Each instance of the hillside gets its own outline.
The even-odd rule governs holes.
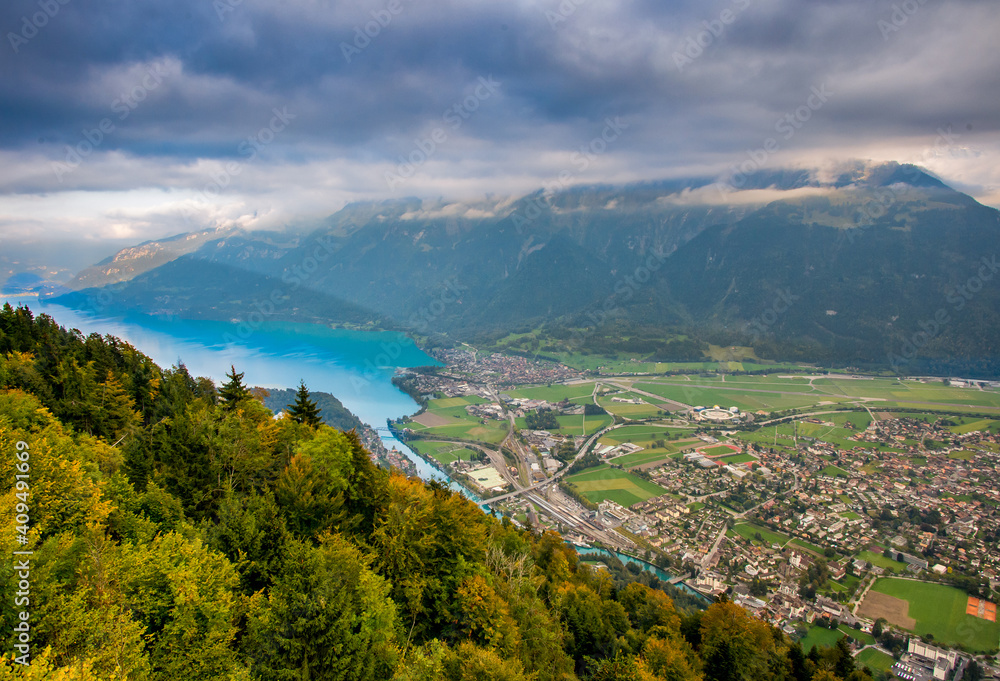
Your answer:
[[[347,431],[354,429],[362,430],[363,423],[353,414],[332,394],[321,392],[311,392],[310,396],[319,409],[319,415],[325,424],[338,430]],[[268,394],[263,400],[264,405],[274,413],[277,414],[287,410],[290,405],[294,404],[297,390],[289,388],[284,390],[274,389],[267,389]]]
[[[865,679],[843,645],[806,655],[780,632],[728,601],[703,610],[670,599],[650,573],[635,575],[610,558],[611,572],[592,570],[554,533],[536,535],[487,515],[458,493],[378,469],[353,434],[276,419],[235,378],[218,390],[209,380],[192,378],[183,367],[162,370],[135,348],[109,336],[83,338],[24,308],[4,307],[0,314],[0,491],[12,512],[4,517],[4,550],[30,551],[26,569],[0,571],[0,593],[13,605],[16,591],[31,596],[0,613],[2,627],[31,632],[0,664],[4,679],[329,679],[499,681],[598,679],[686,680],[759,679]]]
[[[361,323],[372,321],[425,335],[439,333],[474,342],[503,336],[513,330],[543,327],[551,338],[590,337],[597,331],[643,328],[662,339],[681,334],[720,345],[752,345],[761,357],[808,360],[896,369],[903,373],[971,373],[982,376],[1000,376],[1000,349],[989,329],[996,328],[1000,294],[993,284],[992,248],[1000,231],[1000,215],[914,167],[889,164],[878,166],[857,165],[824,182],[801,170],[751,175],[743,192],[722,192],[705,180],[578,188],[474,205],[408,200],[348,206],[311,235],[281,244],[249,234],[216,240],[113,289],[116,305],[184,316],[242,319],[263,304],[276,319]],[[933,333],[920,334],[941,310]]]

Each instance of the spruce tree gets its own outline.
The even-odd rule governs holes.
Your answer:
[[[242,380],[245,374],[242,372],[237,372],[234,365],[231,365],[231,372],[225,375],[229,380],[219,389],[219,394],[223,401],[223,406],[228,409],[232,409],[240,401],[250,396],[249,390]]]
[[[293,405],[288,405],[288,413],[290,418],[298,423],[302,423],[314,427],[322,424],[322,420],[319,415],[319,409],[316,402],[310,398],[310,394],[303,380],[300,380],[300,385],[297,391],[295,401]]]

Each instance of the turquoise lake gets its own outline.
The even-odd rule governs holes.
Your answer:
[[[91,333],[117,336],[127,341],[164,368],[183,362],[192,375],[208,377],[220,383],[232,365],[245,374],[245,383],[268,388],[295,388],[302,379],[311,390],[333,394],[362,421],[376,428],[385,428],[386,420],[417,413],[419,406],[390,382],[397,368],[440,364],[401,333],[337,330],[314,324],[264,321],[253,328],[220,321],[171,319],[141,314],[118,316],[101,315],[46,302],[35,297],[6,297],[0,293],[0,303],[25,304],[36,314],[46,313],[62,326],[79,329],[85,336]],[[383,441],[388,448],[396,447],[415,463],[421,478],[452,482],[387,432],[379,431]]]

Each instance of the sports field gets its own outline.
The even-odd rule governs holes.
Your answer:
[[[805,636],[799,640],[804,652],[808,653],[813,646],[817,646],[818,648],[835,646],[837,641],[844,636],[855,638],[864,633],[847,628],[840,628],[832,630],[814,624],[809,630]]]
[[[729,456],[740,453],[740,449],[737,445],[723,444],[717,444],[699,448],[696,450],[701,454],[708,457]]]
[[[741,463],[758,462],[757,458],[750,454],[744,454],[737,454],[720,457],[716,460],[726,464],[736,464]]]
[[[966,614],[978,617],[991,622],[996,622],[996,604],[989,601],[979,599],[975,597],[969,596],[966,609]]]
[[[607,465],[603,465],[566,477],[566,482],[572,484],[589,500],[595,503],[608,499],[627,507],[655,496],[663,495],[667,491],[655,484],[623,471],[614,469]]]
[[[422,454],[433,458],[443,465],[447,465],[457,460],[461,459],[465,461],[470,461],[475,452],[464,447],[460,444],[452,442],[435,442],[420,440],[412,440],[407,444]]]
[[[738,535],[746,539],[755,540],[755,533],[759,533],[764,541],[770,544],[776,544],[783,545],[789,540],[788,536],[781,534],[760,526],[749,523],[742,523],[734,526],[732,529]]]
[[[859,653],[855,658],[857,665],[862,668],[867,667],[874,671],[881,671],[887,674],[895,661],[892,656],[874,648],[867,648]]]
[[[875,584],[859,610],[859,614],[882,616],[892,623],[921,635],[932,634],[937,642],[946,645],[962,644],[967,650],[981,652],[997,648],[1000,643],[1000,624],[966,613],[969,601],[966,592],[946,585],[893,578],[881,578]],[[869,605],[869,599],[874,594],[879,594],[888,598],[880,598],[876,595],[873,604]],[[901,613],[899,603],[903,603],[906,611]],[[874,613],[883,610],[883,615]]]
[[[901,563],[890,558],[887,558],[880,553],[876,553],[873,551],[861,551],[857,557],[883,569],[893,570],[897,572],[901,572],[906,569],[906,563]]]

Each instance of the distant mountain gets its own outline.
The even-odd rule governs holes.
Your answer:
[[[675,254],[656,288],[658,300],[678,300],[689,325],[726,342],[750,345],[773,355],[854,360],[860,364],[898,364],[901,371],[929,366],[917,358],[935,358],[933,365],[946,373],[951,365],[995,373],[1000,350],[1000,279],[997,265],[1000,213],[946,187],[893,184],[891,190],[856,188],[796,201],[776,202],[731,226],[715,226],[702,232]]]
[[[53,292],[74,278],[74,274],[107,253],[109,249],[128,245],[116,239],[101,241],[78,239],[67,237],[55,241],[3,234],[0,252],[0,290],[8,293],[27,292],[25,287],[30,281],[29,288],[33,291]]]
[[[683,335],[726,345],[749,344],[762,356],[897,366],[901,371],[968,367],[982,373],[999,374],[1000,286],[992,285],[991,257],[1000,229],[998,214],[914,166],[854,164],[826,173],[791,170],[761,172],[745,178],[740,191],[706,179],[576,188],[471,204],[411,199],[349,205],[308,236],[282,241],[274,235],[242,233],[205,241],[200,247],[115,288],[116,304],[188,316],[241,320],[263,308],[271,318],[360,323],[372,321],[426,335],[441,332],[468,339],[543,326],[556,338],[595,327]],[[977,289],[971,296],[960,292],[963,284]]]
[[[209,241],[218,239],[233,233],[233,229],[218,230],[212,229],[198,232],[186,233],[163,239],[150,241],[134,246],[125,248],[98,263],[79,272],[69,285],[72,289],[79,289],[104,286],[130,280],[138,275],[170,262],[181,256],[194,252]]]

